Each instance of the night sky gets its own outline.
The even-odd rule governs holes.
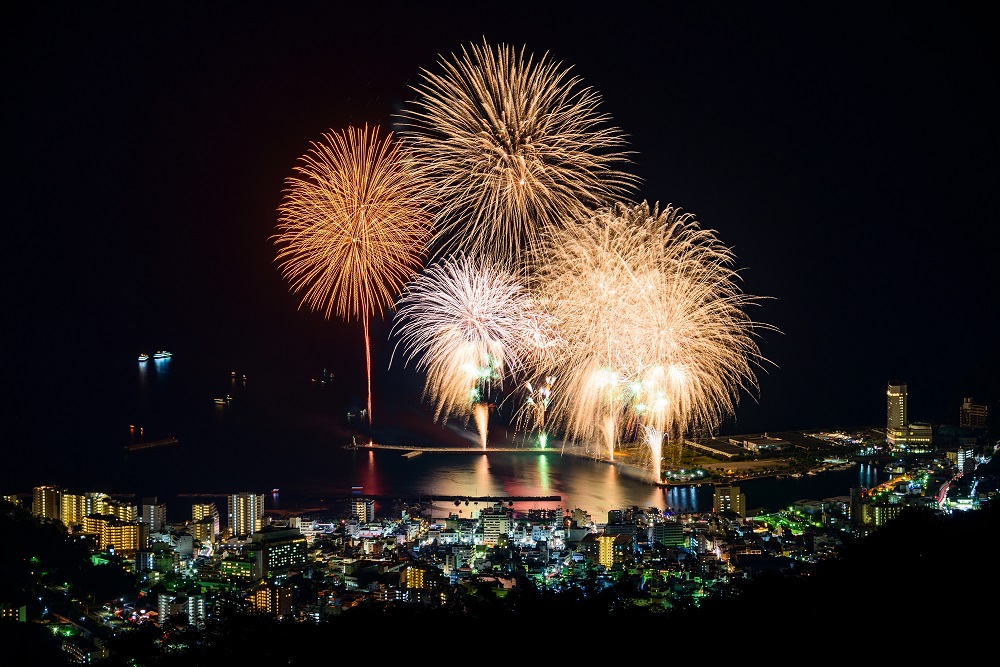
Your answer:
[[[278,272],[271,240],[284,184],[296,161],[323,132],[367,124],[387,127],[425,68],[436,72],[438,59],[472,43],[511,44],[561,62],[603,97],[602,109],[627,136],[636,161],[627,169],[642,179],[637,198],[683,208],[734,250],[746,293],[765,297],[750,315],[781,330],[762,334],[758,344],[770,364],[758,372],[759,393],[745,394],[723,433],[884,425],[886,383],[908,382],[911,420],[954,424],[965,395],[999,410],[996,213],[998,137],[996,118],[997,43],[985,11],[969,3],[911,3],[893,8],[876,3],[667,3],[651,14],[645,3],[567,4],[558,9],[493,3],[362,3],[347,12],[330,3],[213,3],[209,6],[70,3],[14,3],[4,7],[4,101],[8,146],[3,304],[7,346],[2,377],[6,413],[25,392],[45,391],[39,370],[76,357],[195,347],[234,364],[254,358],[331,367],[363,392],[361,326],[302,310]],[[387,371],[391,349],[387,320],[375,323],[374,364]],[[375,392],[397,392],[396,400],[419,402],[419,382],[378,385]]]

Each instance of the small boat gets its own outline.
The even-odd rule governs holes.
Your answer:
[[[148,354],[144,353],[140,353],[138,356],[138,361],[140,362],[144,362],[148,360],[150,358]]]
[[[163,350],[157,350],[153,355],[153,359],[164,359],[169,358],[173,355],[171,352]]]

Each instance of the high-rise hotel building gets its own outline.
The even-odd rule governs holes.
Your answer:
[[[230,535],[239,539],[246,539],[259,530],[263,524],[264,494],[253,494],[246,491],[228,495],[227,500],[228,507],[227,511],[228,527]]]
[[[907,409],[908,393],[906,383],[897,384],[889,383],[887,390],[887,411],[886,442],[891,446],[909,450],[914,452],[929,451],[933,440],[933,430],[931,424],[923,422],[909,423]]]
[[[889,445],[905,445],[906,439],[908,418],[907,413],[907,402],[908,396],[906,383],[898,384],[889,383],[887,390],[887,413],[886,438]]]

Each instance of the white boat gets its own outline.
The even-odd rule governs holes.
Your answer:
[[[169,358],[173,355],[171,352],[163,350],[157,350],[153,355],[153,359],[162,359]]]
[[[140,362],[144,362],[148,360],[150,358],[148,354],[142,353],[138,355],[138,361]]]

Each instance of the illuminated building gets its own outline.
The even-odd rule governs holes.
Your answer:
[[[135,571],[140,573],[154,571],[155,555],[153,551],[148,549],[140,549],[134,554],[135,563],[134,567]]]
[[[82,525],[84,532],[95,535],[97,549],[101,551],[111,549],[123,555],[130,556],[140,549],[141,536],[140,525],[138,521],[124,521],[112,515],[106,514],[92,514],[83,518]]]
[[[910,453],[923,454],[932,453],[933,432],[933,428],[930,423],[922,422],[913,422],[906,425],[905,447]]]
[[[897,517],[903,509],[905,505],[894,503],[874,503],[871,505],[872,519],[872,524],[877,528],[883,526],[889,521]]]
[[[679,547],[686,546],[687,542],[682,525],[679,521],[666,521],[657,523],[652,526],[652,538],[655,543],[665,546],[672,547]]]
[[[908,421],[907,408],[908,393],[906,383],[895,384],[889,383],[887,389],[887,409],[886,438],[889,445],[893,446],[906,444],[907,428]]]
[[[227,499],[228,509],[227,508],[228,527],[230,534],[238,539],[245,539],[260,529],[263,521],[264,495],[242,492],[229,495]]]
[[[745,495],[740,492],[740,487],[736,486],[716,486],[714,490],[713,501],[713,513],[731,512],[741,518],[746,518],[746,500]]]
[[[360,524],[371,523],[374,519],[374,499],[356,498],[350,501],[350,506],[349,515],[355,516]]]
[[[200,520],[189,523],[186,527],[193,539],[203,545],[210,545],[214,548],[218,534],[215,530],[211,517],[205,517]]]
[[[986,427],[988,411],[988,406],[972,403],[972,398],[964,398],[962,406],[960,407],[959,426],[963,428],[976,429],[982,429]]]
[[[946,458],[960,471],[965,472],[973,470],[976,463],[974,447],[958,447],[954,449],[949,449],[946,453]]]
[[[284,529],[268,526],[263,528],[253,535],[251,543],[247,545],[248,552],[263,552],[257,559],[263,564],[262,577],[297,566],[304,565],[308,562],[306,537],[296,528]]]
[[[61,508],[61,517],[64,524],[70,528],[82,524],[85,517],[91,514],[103,514],[96,507],[90,494],[75,494],[64,492],[60,500]]]
[[[166,505],[163,503],[158,503],[156,497],[148,497],[142,499],[141,522],[148,525],[150,533],[157,533],[162,532],[166,523]]]
[[[405,588],[410,589],[421,589],[425,588],[430,584],[426,567],[412,566],[408,566],[405,571]]]
[[[64,491],[61,500],[61,509],[62,521],[68,527],[81,524],[84,517],[95,514],[113,516],[123,521],[137,521],[138,513],[136,507],[113,499],[108,494],[101,492],[89,492],[82,494],[71,494]]]
[[[210,522],[213,535],[213,541],[221,534],[220,515],[217,507],[213,501],[208,503],[194,503],[192,506],[192,521],[196,523],[206,519]]]
[[[605,567],[610,569],[613,565],[623,563],[630,558],[634,550],[634,536],[629,534],[601,534],[596,536],[597,550],[597,562]]]
[[[484,509],[480,514],[480,518],[483,528],[483,543],[491,547],[496,546],[501,536],[507,536],[510,530],[511,522],[511,513],[509,509],[504,507],[501,503],[497,503],[491,508]]]
[[[220,574],[225,580],[230,581],[236,580],[241,581],[250,581],[260,579],[263,575],[263,566],[259,558],[264,555],[262,551],[257,551],[250,556],[240,557],[225,557],[219,562]]]
[[[32,514],[36,517],[44,519],[62,520],[61,511],[61,499],[65,492],[65,489],[53,486],[39,486],[34,488],[33,493]]]
[[[168,594],[160,594],[157,599],[159,624],[162,626],[169,622],[171,618],[184,613],[187,617],[188,625],[195,626],[203,625],[205,620],[205,604],[203,596],[199,595],[181,596],[175,596]]]
[[[292,608],[292,592],[289,587],[277,585],[273,582],[266,582],[259,585],[247,596],[247,600],[256,611],[280,618],[290,613]]]
[[[933,439],[933,427],[927,422],[908,422],[908,392],[906,383],[893,384],[889,383],[887,389],[887,407],[886,440],[889,445],[915,453],[930,453]]]
[[[19,622],[23,623],[27,621],[27,610],[25,605],[6,602],[0,602],[0,622],[8,621]]]

